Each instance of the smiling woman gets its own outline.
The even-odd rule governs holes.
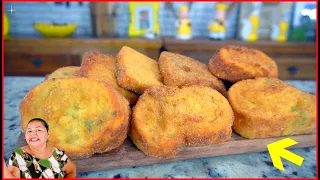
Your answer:
[[[49,127],[47,123],[43,119],[39,118],[35,118],[29,121],[25,135],[25,138],[28,145],[20,148],[16,148],[10,157],[8,166],[5,165],[5,171],[4,173],[5,177],[12,178],[62,178],[64,177],[71,178],[76,176],[76,166],[68,157],[63,151],[57,148],[46,145],[49,137]]]

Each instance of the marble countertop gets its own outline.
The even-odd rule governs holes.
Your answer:
[[[268,152],[254,153],[205,158],[158,164],[142,166],[136,166],[124,168],[109,170],[77,173],[77,177],[85,178],[86,177],[97,177],[114,178],[134,177],[141,178],[148,177],[169,178],[196,177],[200,178],[223,177],[232,177],[237,178],[244,177],[305,177],[316,178],[316,148],[314,147],[294,149],[291,151],[301,156],[305,159],[302,166],[298,166],[288,161],[283,160],[285,171],[283,172],[273,167],[271,159]],[[17,141],[21,131],[20,123],[19,104],[20,102],[32,87],[38,84],[44,80],[44,77],[15,77],[5,76],[4,81],[4,145],[5,159],[7,163],[10,155],[14,149],[16,141]],[[304,91],[305,91],[315,94],[316,90],[316,81],[286,81],[289,83]]]

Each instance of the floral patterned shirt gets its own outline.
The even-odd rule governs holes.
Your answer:
[[[20,148],[16,148],[13,153],[12,153],[8,164],[12,166],[18,167],[20,170],[20,177],[23,178],[62,178],[66,175],[60,170],[67,164],[68,158],[64,151],[54,148],[53,154],[47,159],[39,159]]]

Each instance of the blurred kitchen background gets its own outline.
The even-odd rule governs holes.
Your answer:
[[[94,50],[115,55],[125,44],[157,60],[161,52],[166,50],[186,55],[203,62],[207,64],[217,49],[225,45],[243,45],[261,50],[276,60],[278,64],[280,73],[280,79],[286,80],[290,79],[315,80],[316,76],[315,60],[316,54],[316,2],[252,3],[248,2],[239,3],[217,2],[178,2],[172,3],[168,2],[138,3],[116,2],[8,2],[4,3],[6,24],[5,35],[5,75],[22,76],[45,76],[61,66],[80,66],[82,54],[86,51]],[[144,15],[138,12],[143,10],[147,18],[147,28],[141,29]],[[183,40],[178,36],[185,33],[188,38]],[[191,26],[183,26],[182,22],[190,22]]]

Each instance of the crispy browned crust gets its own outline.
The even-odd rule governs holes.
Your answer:
[[[281,136],[290,135],[311,133],[315,127],[316,119],[316,101],[315,96],[301,91],[294,87],[276,78],[264,78],[260,77],[255,79],[243,80],[233,85],[228,92],[228,97],[230,104],[231,104],[235,114],[235,120],[233,126],[233,130],[237,133],[246,138],[263,138]]]
[[[278,77],[278,70],[276,62],[262,52],[258,50],[241,46],[226,46],[219,49],[215,55],[210,59],[209,65],[209,69],[212,74],[221,79],[230,81],[231,82],[236,82],[241,80],[250,79],[257,77]]]
[[[196,60],[182,55],[164,51],[166,52],[161,53],[159,60],[159,69],[164,81],[164,84],[168,86],[176,86],[180,87],[184,86],[199,85],[210,87],[217,90],[226,97],[227,92],[223,82],[211,74],[208,69],[207,65]]]
[[[92,80],[87,78],[66,78],[62,79],[48,80],[33,88],[30,91],[20,103],[21,125],[24,132],[28,122],[32,118],[38,117],[45,119],[49,125],[49,144],[64,150],[67,154],[73,158],[79,158],[90,157],[93,153],[100,152],[107,152],[120,146],[123,142],[127,135],[130,113],[129,102],[113,88],[108,84],[101,81]]]
[[[163,85],[161,76],[159,71],[158,62],[144,55],[139,52],[132,49],[130,47],[124,46],[119,52],[117,56],[117,69],[116,73],[118,84],[122,87],[133,91],[141,94],[148,88],[154,86],[159,86]]]
[[[156,157],[169,158],[174,156],[186,145],[201,145],[218,143],[227,141],[231,136],[231,127],[233,120],[233,112],[226,98],[217,91],[208,87],[195,85],[193,86],[185,86],[181,88],[170,86],[157,86],[147,89],[143,95],[139,99],[133,110],[131,125],[129,135],[135,145],[147,155]]]
[[[46,79],[51,79],[62,78],[77,77],[77,74],[80,68],[81,67],[75,66],[65,66],[67,67],[63,67],[59,68],[50,74]]]
[[[137,94],[133,92],[120,87],[117,81],[115,73],[117,67],[116,66],[116,59],[115,57],[111,55],[107,55],[97,52],[91,51],[87,51],[89,52],[84,53],[82,63],[79,72],[79,76],[98,80],[103,81],[109,84],[119,92],[133,105],[137,102],[138,98]]]

